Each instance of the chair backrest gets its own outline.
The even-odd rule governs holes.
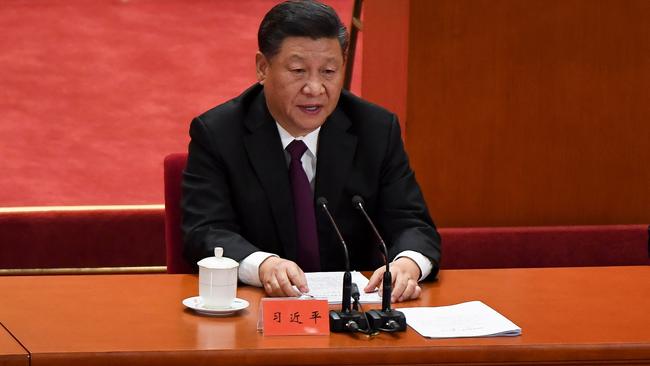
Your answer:
[[[158,205],[144,205],[140,206],[106,206],[26,208],[0,208],[0,270],[0,275],[11,274],[25,274],[31,269],[36,274],[52,274],[45,269],[55,269],[60,273],[82,273],[87,269],[92,268],[93,273],[99,272],[114,273],[125,272],[154,271],[161,270],[146,267],[161,267],[165,265],[165,245],[163,226],[164,213]]]
[[[441,228],[440,232],[443,239],[443,251],[441,268],[448,269],[538,267],[637,265],[650,265],[649,253],[650,249],[649,229],[647,225],[604,225],[600,226],[509,227],[481,228]],[[186,165],[187,153],[175,153],[167,156],[164,161],[166,262],[168,273],[194,273],[193,269],[183,258],[183,240],[181,226],[181,191],[182,173]]]
[[[164,162],[164,181],[165,203],[165,236],[167,273],[194,273],[193,268],[183,259],[183,237],[181,227],[181,200],[182,192],[181,188],[182,178],[182,173],[186,165],[187,157],[187,153],[174,153],[165,157]]]
[[[636,225],[555,226],[541,227],[503,227],[481,228],[440,228],[443,244],[441,269],[504,268],[598,266],[641,265],[650,265],[648,224]]]

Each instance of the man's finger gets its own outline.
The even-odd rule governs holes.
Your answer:
[[[293,286],[291,282],[285,268],[285,270],[280,272],[276,274],[276,276],[280,289],[280,295],[287,296],[299,296],[299,294]]]
[[[367,285],[364,289],[365,292],[374,292],[378,287],[381,291],[381,282],[382,276],[385,270],[385,267],[381,267],[375,271],[372,275]]]
[[[400,297],[399,295],[398,301],[403,301],[407,300],[412,299],[415,293],[415,290],[417,286],[417,282],[411,279],[410,278],[407,282],[406,288],[404,290]]]
[[[274,276],[269,276],[264,282],[264,286],[266,293],[270,296],[277,296],[277,294],[279,287],[277,281]]]
[[[393,290],[391,296],[391,302],[397,302],[397,300],[401,298],[403,293],[407,286],[409,279],[406,274],[399,274],[393,273],[394,277],[393,286]]]
[[[303,271],[298,267],[296,266],[292,268],[289,268],[287,272],[289,279],[293,285],[297,287],[300,292],[305,293],[309,293],[309,288],[307,282],[306,277]]]

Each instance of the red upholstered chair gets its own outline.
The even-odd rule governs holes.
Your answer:
[[[192,273],[194,272],[190,265],[185,261],[182,254],[183,248],[183,240],[181,228],[181,192],[182,173],[186,165],[187,153],[175,153],[167,156],[164,160],[165,215],[165,236],[167,273]]]
[[[441,228],[440,232],[443,239],[443,251],[441,268],[446,269],[551,267],[578,266],[648,265],[650,248],[648,225],[605,225],[599,226],[511,227],[479,228]],[[167,273],[192,273],[193,269],[184,259],[182,254],[183,244],[181,226],[181,192],[182,172],[186,165],[187,153],[175,153],[167,156],[164,161],[165,203],[165,233]]]
[[[443,244],[443,250],[441,264],[442,269],[512,268],[594,266],[650,265],[648,224],[636,225],[553,226],[543,227],[504,227],[482,228],[440,228]]]
[[[0,208],[0,269],[8,270],[7,274],[33,269],[56,269],[64,273],[81,273],[74,270],[90,269],[107,272],[118,271],[158,271],[148,267],[165,266],[165,248],[163,230],[164,215],[161,208],[153,206],[138,206],[57,207],[14,209],[10,208]]]

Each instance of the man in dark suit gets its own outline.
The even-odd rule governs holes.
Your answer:
[[[323,197],[328,200],[328,207],[339,224],[349,250],[352,270],[375,270],[365,291],[371,291],[380,286],[384,268],[377,243],[368,224],[352,204],[351,198],[356,195],[363,197],[367,211],[377,224],[388,246],[393,276],[393,302],[420,297],[419,280],[436,277],[440,255],[440,238],[430,217],[403,147],[396,115],[342,90],[347,33],[335,12],[328,6],[315,2],[292,2],[279,4],[269,11],[262,22],[258,33],[259,51],[256,56],[257,83],[235,99],[206,112],[191,122],[188,160],[183,182],[183,228],[185,236],[185,257],[192,263],[211,255],[215,246],[224,247],[224,255],[240,262],[239,278],[242,282],[263,287],[270,296],[295,296],[294,284],[301,292],[309,292],[303,271],[344,270],[343,250],[325,215],[315,204],[316,198]]]

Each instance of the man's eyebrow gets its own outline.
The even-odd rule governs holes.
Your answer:
[[[304,61],[304,57],[301,56],[297,54],[293,54],[289,56],[288,60],[291,61]]]
[[[301,61],[301,62],[305,60],[305,58],[298,54],[292,54],[286,59],[289,61]],[[337,58],[334,56],[330,56],[332,57],[327,57],[325,58],[325,62],[337,62]]]
[[[334,57],[329,57],[324,60],[328,63],[331,63],[338,64],[339,61],[338,58]]]

